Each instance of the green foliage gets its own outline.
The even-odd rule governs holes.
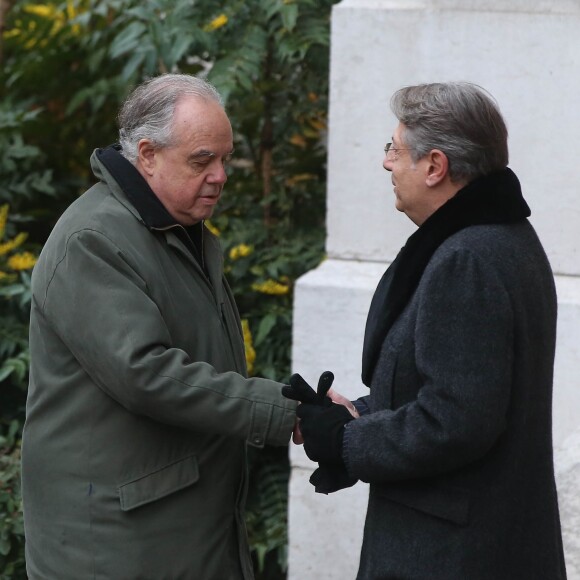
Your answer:
[[[28,313],[30,301],[30,274],[35,258],[32,253],[22,251],[26,235],[16,233],[14,227],[8,220],[8,204],[0,207],[0,319],[2,323],[0,327],[0,576],[2,580],[25,578],[24,551],[24,535],[20,487],[20,438],[23,420],[25,392],[29,363],[28,340]],[[15,232],[13,236],[7,232]]]
[[[16,103],[7,99],[0,102],[0,150],[2,154],[0,158],[0,204],[9,203],[11,207],[13,224],[19,222],[23,223],[32,221],[36,211],[33,206],[44,196],[54,196],[55,190],[52,181],[52,171],[43,165],[44,156],[39,148],[25,142],[23,134],[26,129],[34,124],[41,110],[30,110],[26,103]]]
[[[22,250],[27,234],[20,233],[10,239],[5,232],[10,229],[4,226],[7,216],[8,205],[0,206],[0,318],[2,322],[0,329],[0,396],[0,424],[7,420],[11,421],[22,412],[28,373],[28,315],[31,296],[30,287],[30,270],[37,258],[30,252]],[[12,404],[3,404],[5,395],[21,398],[21,404],[15,408]]]
[[[0,202],[10,204],[11,216],[5,235],[12,236],[25,227],[35,243],[42,244],[62,210],[93,182],[87,161],[92,150],[116,141],[115,115],[129,90],[148,76],[177,71],[207,77],[222,92],[233,127],[236,151],[221,204],[210,224],[219,231],[225,251],[227,274],[243,318],[248,321],[256,354],[252,373],[281,380],[289,377],[293,288],[295,280],[322,260],[324,240],[327,87],[330,9],[337,0],[147,0],[50,0],[36,5],[24,0],[0,0],[0,20],[3,6],[9,8],[0,45]],[[22,269],[0,287],[0,434],[8,468],[3,463],[0,479],[7,486],[9,470],[18,466],[18,434],[22,423],[28,365],[27,335],[29,291],[29,275]],[[286,448],[278,452],[268,449],[252,455],[248,526],[257,570],[263,580],[284,577],[286,547],[286,502],[288,470]],[[22,563],[22,539],[18,519],[18,487],[10,486],[11,499],[13,525],[6,528],[11,548],[3,563],[7,579]],[[20,426],[10,435],[14,420]]]
[[[288,498],[287,491],[289,474],[290,470],[287,455],[283,449],[268,448],[263,451],[251,450],[251,463],[252,467],[247,505],[247,524],[249,536],[253,539],[254,552],[253,557],[258,580],[269,578],[274,574],[273,569],[280,571],[285,571],[287,558],[287,527],[285,519],[280,517],[281,513],[285,514],[287,510]]]
[[[37,170],[38,163],[42,161],[42,154],[37,147],[25,144],[20,130],[25,124],[33,122],[39,111],[28,111],[22,105],[18,106],[10,101],[5,101],[0,104],[0,147],[4,154],[0,158],[0,202],[19,202],[22,198],[29,200],[39,195],[55,193],[51,183],[51,172],[47,169]]]
[[[0,436],[0,579],[5,580],[26,578],[24,558],[24,534],[20,487],[20,423],[16,419],[5,425],[1,425]]]
[[[322,230],[303,231],[294,238],[290,232],[284,232],[282,227],[273,235],[274,243],[269,242],[267,238],[268,232],[260,220],[256,220],[252,231],[248,219],[240,218],[233,219],[223,214],[211,221],[218,229],[225,227],[222,244],[225,250],[226,271],[242,316],[248,319],[253,336],[253,343],[257,354],[253,374],[287,382],[290,371],[290,354],[293,288],[294,281],[304,272],[318,265],[321,259],[323,248]],[[240,254],[240,248],[250,247],[245,256]]]

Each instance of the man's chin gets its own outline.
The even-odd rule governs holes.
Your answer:
[[[199,213],[197,216],[197,221],[207,220],[211,218],[213,216],[214,210],[214,206],[210,206],[212,207],[206,207],[204,211]]]
[[[207,211],[193,215],[182,216],[182,218],[177,222],[181,225],[186,227],[194,225],[211,218],[213,214],[213,210],[211,211]]]

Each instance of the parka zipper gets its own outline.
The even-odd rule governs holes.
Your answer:
[[[223,330],[227,337],[230,349],[230,353],[233,365],[233,368],[238,368],[238,364],[235,345],[231,333],[230,328],[227,322],[225,310],[225,305],[222,299],[219,303],[218,310],[220,314],[221,322]],[[216,289],[214,289],[204,267],[204,260],[203,255],[204,241],[203,228],[201,241],[202,251],[202,262],[201,264],[192,256],[197,267],[201,269],[205,280],[209,287],[217,306],[217,298]],[[151,229],[158,231],[167,231],[176,228],[180,228],[188,239],[189,239],[192,247],[195,247],[186,229],[178,223],[163,227],[152,227]]]
[[[195,259],[197,254],[199,257],[199,261],[196,259],[206,277],[204,250],[204,241],[203,224],[201,231],[201,248],[199,251],[184,226],[180,224],[172,224],[167,226],[161,227],[150,226],[150,230],[162,231],[164,232],[176,228],[182,231],[188,241],[187,246]]]

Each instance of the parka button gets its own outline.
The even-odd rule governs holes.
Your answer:
[[[255,437],[254,435],[253,442],[258,445],[261,444],[262,444],[262,438],[260,436],[256,435]]]

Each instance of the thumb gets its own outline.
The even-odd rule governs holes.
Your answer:
[[[334,374],[330,371],[326,371],[321,374],[318,382],[317,391],[318,396],[321,398],[325,397],[332,384],[334,380]]]

